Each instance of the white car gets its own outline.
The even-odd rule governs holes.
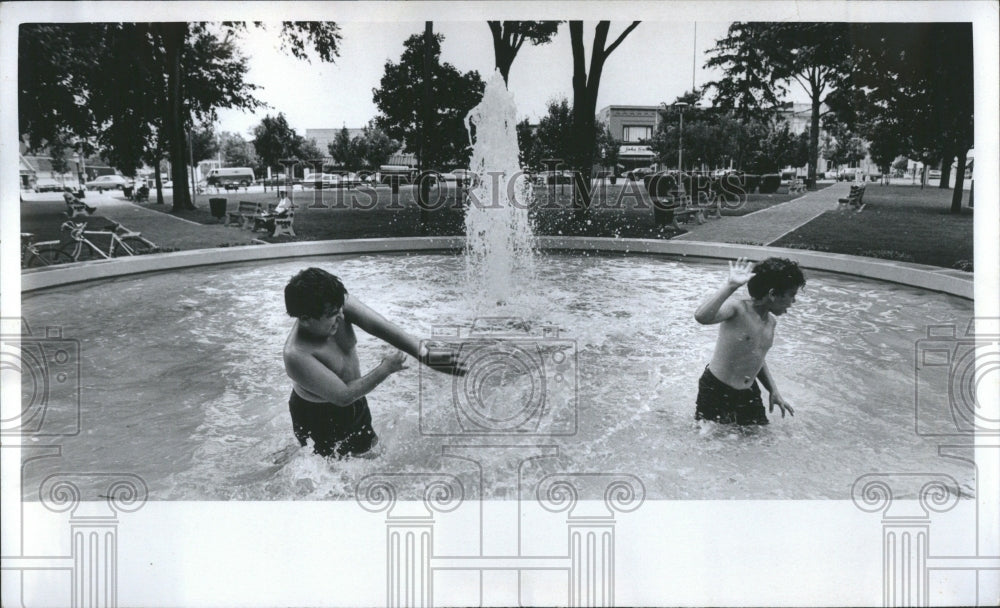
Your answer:
[[[84,184],[88,190],[95,190],[99,192],[110,190],[121,189],[132,186],[132,181],[120,175],[102,175],[93,180],[88,181]]]

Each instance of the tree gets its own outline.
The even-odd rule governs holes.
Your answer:
[[[592,44],[588,73],[586,54],[583,37],[583,21],[569,21],[569,27],[573,57],[573,145],[570,159],[574,168],[578,170],[584,188],[575,188],[574,204],[579,218],[584,218],[589,211],[584,190],[589,187],[595,146],[595,125],[596,105],[604,64],[613,51],[617,49],[628,35],[639,25],[640,21],[634,21],[609,45],[607,44],[610,21],[600,21],[596,26]]]
[[[435,93],[431,99],[430,122],[423,131],[425,138],[421,138],[422,113],[425,36],[416,33],[405,41],[403,53],[398,63],[386,62],[379,88],[373,90],[373,100],[380,112],[374,123],[391,138],[404,142],[407,150],[418,154],[418,162],[422,168],[436,167],[443,168],[452,165],[467,166],[470,154],[469,139],[464,123],[465,115],[480,102],[485,85],[477,71],[462,73],[450,64],[440,62],[440,46],[444,36],[437,34],[430,37],[430,58],[431,86]]]
[[[221,145],[221,153],[223,162],[226,166],[235,167],[248,167],[261,168],[253,144],[245,139],[242,135],[226,132],[220,133]]]
[[[845,87],[852,66],[849,26],[843,23],[736,23],[731,26],[725,38],[717,42],[707,66],[722,68],[727,82],[713,83],[718,98],[731,107],[744,108],[748,114],[757,113],[783,98],[791,82],[797,82],[809,97],[811,106],[808,174],[809,180],[815,180],[819,148],[820,119],[827,112],[821,109],[828,94]],[[754,96],[760,97],[760,102],[754,101]]]
[[[370,122],[363,130],[362,134],[353,140],[357,145],[357,154],[364,162],[368,168],[374,171],[379,169],[401,146],[399,142],[390,138],[386,133]]]
[[[549,159],[558,159],[565,162],[572,162],[574,139],[574,124],[573,111],[567,98],[549,101],[547,114],[540,119],[535,135],[535,141],[536,151],[540,162]]]
[[[122,172],[131,173],[143,162],[156,163],[164,152],[169,156],[174,184],[174,210],[191,208],[186,168],[189,161],[188,132],[194,124],[214,122],[218,108],[254,109],[261,104],[252,94],[256,87],[245,80],[246,60],[238,51],[234,41],[247,27],[242,23],[213,24],[176,22],[149,23],[100,23],[21,26],[19,102],[23,120],[21,128],[35,147],[57,136],[85,154],[99,148]],[[308,58],[305,45],[310,42],[323,61],[332,61],[337,54],[340,37],[337,25],[331,22],[283,22],[279,36],[284,47],[297,57]]]
[[[360,139],[356,138],[352,139],[346,127],[343,127],[337,134],[334,140],[328,144],[328,150],[333,159],[343,167],[348,170],[354,170],[358,168],[361,160],[359,145]]]
[[[510,69],[517,54],[525,41],[530,41],[534,46],[549,43],[557,32],[560,22],[556,21],[487,21],[488,25],[491,31],[493,40],[496,68],[500,71],[506,85]]]
[[[254,148],[264,167],[276,168],[282,166],[280,161],[292,159],[311,160],[318,157],[307,157],[300,156],[301,152],[300,138],[288,124],[284,114],[279,112],[277,116],[266,115],[257,126],[253,127],[253,142]]]
[[[529,120],[526,118],[517,124],[516,129],[519,151],[519,160],[521,167],[530,170],[536,170],[542,166],[542,157],[535,133],[535,128],[530,124]]]
[[[596,126],[597,132],[595,139],[595,157],[598,158],[602,166],[610,169],[612,175],[617,174],[617,168],[619,153],[619,144],[613,134],[609,125],[603,125],[599,124]]]
[[[880,23],[855,25],[852,31],[855,61],[852,77],[861,98],[854,105],[859,121],[871,130],[899,138],[908,150],[907,155],[928,164],[942,163],[942,187],[948,187],[945,171],[950,169],[952,160],[957,157],[956,176],[951,205],[951,213],[960,213],[968,151],[974,143],[974,109],[972,25],[968,23]]]
[[[206,124],[195,128],[190,131],[190,142],[191,152],[190,156],[195,164],[200,162],[217,156],[220,150],[218,138],[212,125]]]

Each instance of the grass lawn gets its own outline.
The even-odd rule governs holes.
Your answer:
[[[861,212],[846,210],[829,211],[774,243],[774,246],[800,248],[912,262],[971,271],[973,256],[973,210],[967,207],[968,192],[966,192],[961,215],[950,214],[952,190],[942,190],[935,187],[901,186],[886,186],[869,184],[864,199],[866,206]]]
[[[432,209],[426,229],[422,226],[413,186],[402,186],[395,196],[388,187],[326,190],[306,190],[294,192],[296,238],[260,236],[265,241],[314,240],[415,236],[464,235],[464,215],[457,201],[457,190],[452,186],[432,190]],[[536,234],[636,238],[670,238],[679,232],[668,226],[658,226],[653,222],[652,203],[642,184],[621,182],[596,187],[592,193],[592,209],[589,218],[578,220],[572,210],[572,186],[535,187],[535,204],[531,211]],[[276,192],[272,190],[267,192],[242,192],[198,195],[195,210],[172,211],[170,196],[165,195],[165,204],[143,203],[146,208],[170,213],[182,218],[204,224],[220,223],[210,214],[209,198],[226,198],[228,211],[235,211],[240,201],[268,204],[277,202]],[[790,200],[797,197],[780,191],[774,194],[752,194],[738,206],[731,204],[723,209],[723,215],[741,215]]]

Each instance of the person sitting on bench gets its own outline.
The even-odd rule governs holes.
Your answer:
[[[278,193],[281,198],[278,203],[273,212],[263,212],[260,217],[256,219],[255,226],[255,230],[259,228],[263,228],[269,233],[273,233],[275,229],[275,219],[287,217],[288,213],[293,209],[293,205],[291,201],[288,197],[286,191],[282,191]]]

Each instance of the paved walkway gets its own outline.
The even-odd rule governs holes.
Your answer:
[[[144,208],[124,199],[120,192],[88,192],[84,200],[87,204],[97,208],[95,215],[113,221],[119,222],[131,230],[141,232],[143,236],[164,248],[185,250],[245,245],[264,242],[255,239],[256,234],[234,227],[227,227],[220,224],[204,225],[177,217],[169,213],[170,204],[163,205],[163,211]],[[22,216],[40,214],[53,217],[44,220],[56,226],[66,219],[63,214],[65,210],[59,194],[26,194],[21,209]],[[56,204],[36,204],[40,202],[56,202]]]
[[[817,191],[809,192],[801,197],[742,216],[725,216],[719,219],[712,219],[701,225],[690,223],[684,226],[689,232],[674,238],[678,240],[746,244],[769,245],[823,213],[837,208],[839,198],[846,197],[849,192],[850,182],[839,182]]]

